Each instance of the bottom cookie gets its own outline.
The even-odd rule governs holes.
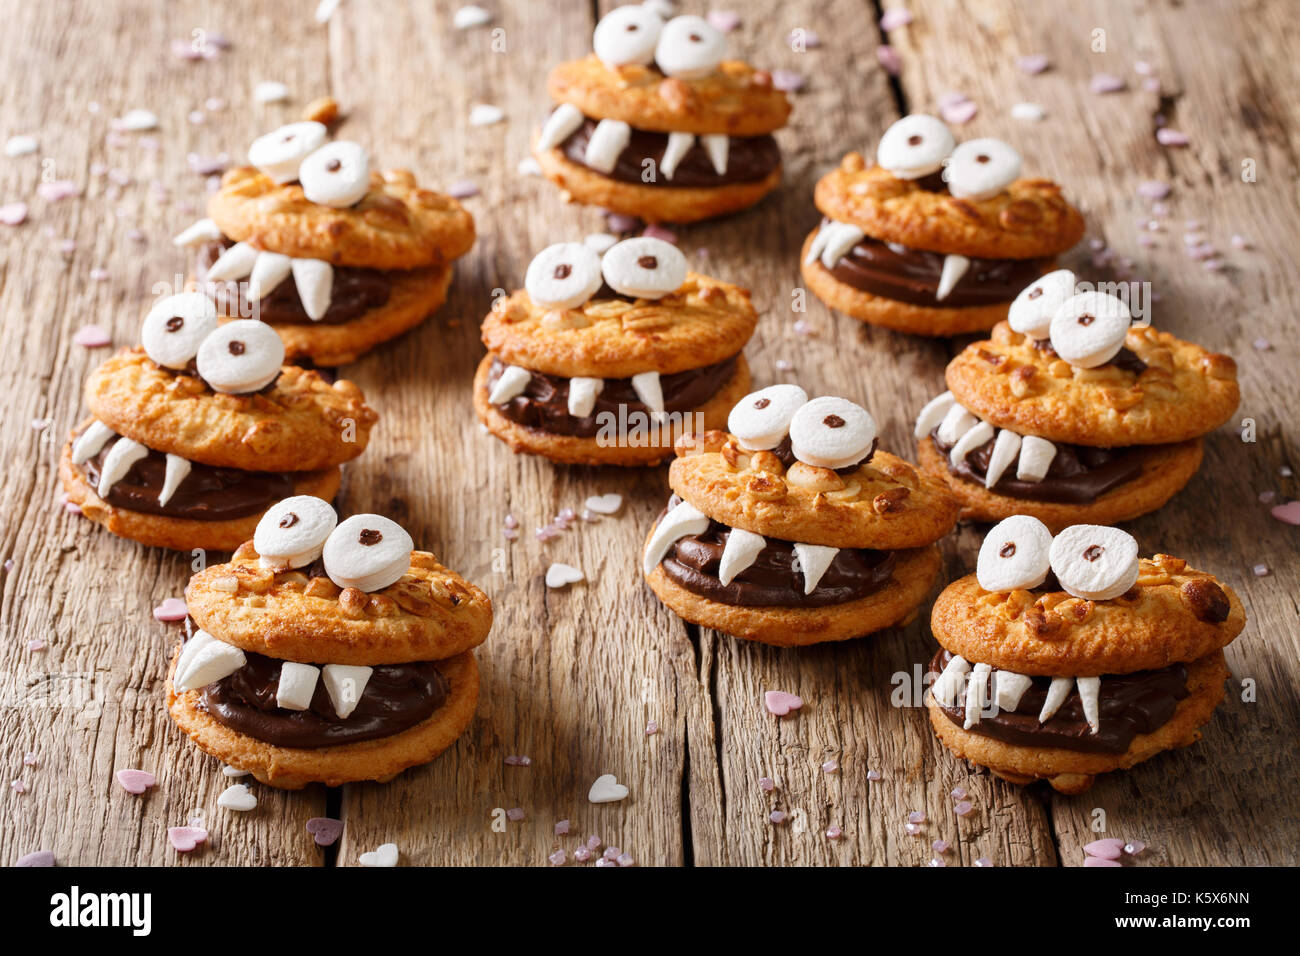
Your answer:
[[[709,600],[677,584],[658,566],[646,577],[650,587],[663,603],[687,621],[744,639],[779,646],[801,646],[856,638],[906,621],[924,601],[933,587],[942,566],[942,558],[937,545],[896,552],[898,560],[892,580],[881,589],[863,598],[839,604],[817,607],[759,607],[730,605]]]
[[[1000,778],[1019,785],[1045,780],[1057,791],[1069,795],[1082,793],[1091,786],[1097,774],[1129,768],[1164,751],[1193,744],[1201,738],[1200,728],[1210,720],[1214,710],[1224,696],[1224,682],[1230,675],[1222,651],[1216,651],[1187,665],[1187,697],[1179,702],[1171,718],[1151,733],[1136,735],[1126,751],[1119,754],[1091,753],[1055,748],[1041,748],[1012,744],[972,731],[968,731],[948,717],[927,692],[926,703],[932,725],[939,739],[957,756],[989,769]]]
[[[472,650],[435,663],[451,685],[446,702],[426,720],[391,736],[348,744],[316,748],[296,748],[276,746],[229,728],[195,706],[202,693],[200,688],[177,695],[171,685],[180,648],[176,648],[166,681],[167,709],[178,726],[203,751],[237,769],[246,770],[264,784],[283,789],[299,789],[313,782],[335,787],[349,782],[368,781],[387,782],[405,769],[429,762],[453,744],[473,719],[479,691],[479,672]]]
[[[1141,475],[1085,503],[1049,502],[1003,495],[953,474],[930,438],[925,438],[918,445],[918,462],[922,472],[946,483],[961,505],[960,521],[996,522],[1013,515],[1027,515],[1038,518],[1055,534],[1072,524],[1095,524],[1108,525],[1130,520],[1161,508],[1194,476],[1203,459],[1202,439],[1167,445],[1151,446],[1143,461]]]

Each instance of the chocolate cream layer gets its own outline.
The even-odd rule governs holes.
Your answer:
[[[287,277],[257,303],[250,303],[244,296],[247,280],[213,281],[213,295],[219,307],[227,314],[239,316],[258,315],[262,321],[272,324],[339,324],[353,320],[385,305],[391,295],[391,278],[388,272],[372,269],[341,266],[334,266],[329,307],[320,320],[312,320],[304,309],[292,276]],[[224,251],[235,243],[227,240],[206,243],[198,247],[194,274],[203,277]]]
[[[589,118],[558,147],[569,161],[615,180],[640,185],[670,187],[714,187],[762,180],[778,168],[781,161],[779,148],[773,136],[730,137],[726,170],[721,174],[717,173],[699,137],[680,161],[670,180],[659,172],[669,134],[632,128],[629,143],[619,155],[613,170],[607,173],[587,167],[585,155],[589,141],[599,121]],[[645,179],[648,167],[656,172],[652,179]]]
[[[1119,754],[1127,751],[1136,735],[1153,732],[1171,720],[1178,702],[1188,697],[1186,666],[1180,663],[1161,669],[1101,677],[1098,699],[1098,732],[1093,732],[1086,719],[1078,690],[1074,688],[1056,713],[1041,725],[1038,721],[1051,681],[1050,677],[1035,677],[1013,711],[981,716],[969,731],[1015,745],[1096,753]],[[965,693],[963,689],[952,706],[939,705],[945,716],[958,726],[963,726],[965,719]],[[930,672],[938,675],[953,657],[942,647],[930,663]],[[987,686],[984,699],[991,699]]]
[[[450,684],[434,662],[375,666],[352,713],[346,718],[338,718],[324,681],[318,678],[310,707],[300,712],[278,707],[277,697],[281,660],[245,651],[247,663],[234,673],[203,688],[197,706],[217,721],[241,733],[279,747],[314,748],[365,741],[394,735],[427,719],[444,704],[450,692]]]
[[[271,504],[294,494],[294,477],[286,473],[258,472],[212,466],[190,461],[190,470],[165,505],[158,502],[165,482],[167,455],[151,448],[147,456],[135,462],[123,477],[113,484],[104,497],[107,504],[132,511],[180,519],[219,521],[240,518],[264,512]],[[92,488],[98,488],[104,459],[121,436],[113,435],[99,452],[80,465],[74,465]]]
[[[810,594],[804,594],[804,576],[798,568],[793,543],[765,536],[766,545],[753,563],[725,586],[718,577],[722,554],[731,531],[726,525],[713,521],[704,533],[680,538],[669,549],[661,563],[665,575],[680,586],[711,601],[738,606],[811,608],[840,604],[866,597],[886,586],[893,576],[897,560],[894,552],[863,549],[840,549]],[[664,515],[677,500],[675,495]]]
[[[520,425],[552,434],[580,437],[596,437],[605,421],[620,421],[620,407],[624,418],[634,413],[650,416],[650,411],[637,395],[630,379],[606,379],[590,415],[579,418],[568,413],[569,379],[530,370],[530,378],[523,393],[508,401],[494,406],[505,417]],[[665,412],[679,414],[696,410],[718,393],[735,374],[737,355],[721,362],[695,369],[659,376]],[[487,387],[489,394],[507,366],[495,358],[488,374]]]

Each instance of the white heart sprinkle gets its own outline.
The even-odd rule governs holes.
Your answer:
[[[585,502],[585,507],[594,512],[604,515],[615,515],[621,508],[624,501],[620,493],[609,493],[604,495],[588,497]]]
[[[1046,112],[1044,108],[1037,103],[1029,102],[1021,102],[1014,105],[1010,110],[1012,118],[1023,121],[1032,122],[1038,122],[1045,118]]]
[[[249,771],[226,765],[222,767],[222,772],[226,777],[235,778],[245,777],[249,775]]]
[[[226,809],[244,812],[253,810],[257,805],[257,798],[248,788],[245,784],[234,784],[224,790],[217,799],[217,805]]]
[[[545,583],[548,588],[560,588],[583,580],[585,576],[581,570],[570,565],[556,562],[550,565],[545,576]]]
[[[38,141],[31,136],[17,135],[10,138],[5,144],[5,154],[9,157],[18,157],[36,152],[38,148]]]
[[[588,798],[591,803],[609,803],[623,801],[628,795],[628,788],[618,782],[614,774],[603,774],[596,779],[589,791]]]
[[[474,5],[468,5],[458,9],[453,16],[453,24],[456,29],[463,30],[488,24],[492,19],[491,14],[482,8]]]
[[[143,109],[132,109],[114,121],[113,125],[119,130],[136,131],[152,130],[158,127],[159,123],[158,117],[153,112]]]
[[[387,843],[379,846],[376,850],[364,853],[359,856],[359,863],[365,867],[395,867],[398,861],[399,853],[397,845],[393,843]]]
[[[253,97],[256,103],[267,104],[287,101],[290,97],[289,89],[284,83],[275,81],[264,81],[258,83],[254,89]]]
[[[504,118],[504,111],[495,106],[484,104],[476,104],[471,109],[469,116],[469,123],[473,126],[484,126],[491,125],[501,122]]]

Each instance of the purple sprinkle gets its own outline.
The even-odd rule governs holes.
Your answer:
[[[1095,94],[1107,94],[1121,91],[1126,88],[1126,83],[1123,79],[1112,74],[1101,72],[1093,75],[1090,81],[1090,91]]]
[[[969,815],[973,812],[973,805],[970,801],[962,800],[955,805],[954,812],[958,817],[965,817]]]
[[[450,185],[446,190],[447,194],[453,198],[458,199],[470,198],[479,194],[480,190],[475,182],[468,180],[458,180]]]
[[[977,867],[985,868],[994,866],[992,862],[987,856],[981,856],[974,861],[974,865]]]
[[[931,859],[928,865],[933,868],[939,868],[946,867],[946,862],[939,858],[936,857]]]
[[[759,778],[758,783],[759,787],[765,792],[772,792],[775,788],[775,782],[769,777],[764,777]]]
[[[591,851],[585,846],[580,846],[574,851],[573,856],[576,862],[587,862],[591,857]]]
[[[911,836],[916,836],[920,834],[923,828],[920,825],[912,823],[907,823],[904,827],[906,833]]]
[[[738,28],[742,20],[738,13],[728,10],[714,10],[707,13],[705,19],[709,24],[722,33],[729,33]]]
[[[96,325],[87,325],[78,330],[73,336],[72,340],[74,344],[85,348],[97,348],[111,345],[111,335],[104,329]]]
[[[595,835],[590,835],[586,842],[586,846],[588,849],[593,851],[597,849],[601,846],[601,840],[599,836]]]
[[[1017,57],[1015,63],[1018,70],[1027,75],[1037,75],[1047,70],[1050,64],[1048,58],[1042,54],[1031,54]]]
[[[657,721],[650,720],[647,724],[645,730],[645,735],[650,736],[657,734],[660,728]]]
[[[570,831],[570,821],[566,819],[555,823],[554,830],[555,835],[560,836],[567,835]]]
[[[662,240],[669,243],[676,244],[678,240],[677,234],[657,224],[651,224],[646,226],[642,232],[643,236]]]
[[[52,867],[56,864],[54,854],[50,851],[36,851],[24,855],[17,860],[15,865],[19,867]]]
[[[877,770],[869,770],[866,775],[866,780],[873,782],[881,780],[882,776]]]
[[[605,212],[606,221],[610,231],[616,234],[630,233],[635,231],[641,226],[641,220],[636,217],[613,212]]]
[[[1230,242],[1233,247],[1240,250],[1246,250],[1251,248],[1251,242],[1244,236],[1239,234],[1235,234],[1230,238]]]
[[[1140,60],[1134,62],[1133,67],[1135,73],[1145,76],[1149,76],[1154,73],[1154,69],[1151,64],[1146,61]]]
[[[824,773],[833,773],[839,770],[839,765],[837,761],[833,760],[828,760],[821,765],[821,768]]]
[[[775,825],[780,825],[784,823],[787,816],[785,812],[780,810],[775,810],[770,813],[769,818],[770,822]]]
[[[968,796],[968,792],[964,787],[958,786],[953,789],[950,793],[950,797],[956,800],[963,800]]]
[[[963,125],[973,119],[978,110],[977,105],[971,100],[958,93],[945,95],[940,101],[940,114],[944,121],[952,125]]]
[[[1270,570],[1267,564],[1260,563],[1253,566],[1253,573],[1258,577],[1263,577],[1269,575]]]
[[[835,824],[827,829],[826,833],[826,837],[833,840],[841,838],[843,834],[843,829]]]
[[[617,857],[616,861],[620,867],[630,867],[635,865],[635,860],[629,853],[622,853]]]
[[[1146,199],[1157,200],[1163,199],[1169,196],[1171,192],[1171,187],[1169,183],[1163,181],[1149,180],[1141,183],[1138,187],[1137,191],[1139,195]]]
[[[504,520],[504,526],[508,529],[514,529],[518,527],[519,523],[512,513],[508,513]]]
[[[1118,859],[1121,854],[1124,841],[1114,838],[1104,838],[1086,844],[1082,849],[1086,855],[1103,859]]]
[[[1112,860],[1093,857],[1086,857],[1083,864],[1084,867],[1118,867],[1122,865],[1118,860]]]
[[[1254,339],[1253,346],[1256,350],[1263,351],[1267,351],[1272,349],[1271,343],[1263,337]],[[1270,495],[1275,494],[1272,492],[1264,492]]]
[[[933,842],[932,845],[932,850],[937,854],[943,854],[947,853],[950,847],[946,841],[940,839]]]
[[[901,57],[898,52],[893,46],[885,44],[877,47],[876,55],[877,61],[889,76],[898,76],[902,67]]]
[[[596,861],[595,866],[599,868],[602,867],[617,867],[617,862],[600,857]]]
[[[1261,503],[1270,504],[1276,500],[1277,494],[1274,490],[1266,490],[1258,494],[1258,499]]]
[[[567,858],[564,850],[562,849],[557,850],[547,857],[549,863],[554,866],[560,866],[564,864]]]
[[[44,182],[37,185],[37,194],[47,202],[55,202],[79,195],[81,190],[75,183],[65,180]]]
[[[23,761],[24,765],[29,766],[35,766],[38,761],[38,755],[34,752],[29,752],[25,754]]]
[[[531,765],[531,758],[521,755],[511,755],[504,758],[505,765],[510,766],[519,766],[526,767]]]
[[[507,810],[506,814],[507,818],[513,822],[517,822],[523,820],[525,816],[525,811],[521,808],[517,807]]]
[[[1156,130],[1156,136],[1157,142],[1162,145],[1172,147],[1182,147],[1188,145],[1190,141],[1188,136],[1185,133],[1166,127]]]
[[[803,319],[799,319],[794,322],[792,327],[797,335],[804,336],[811,334],[812,330],[810,323]]]
[[[12,791],[18,794],[23,794],[27,792],[26,784],[20,779],[12,781],[10,787]]]
[[[606,848],[603,854],[603,858],[607,860],[616,860],[622,851],[619,847],[611,846]]]
[[[924,811],[913,811],[908,814],[908,822],[915,824],[920,824],[926,822],[926,815]]]
[[[771,72],[772,86],[776,89],[783,92],[796,92],[803,88],[806,82],[805,77],[799,72],[787,69],[776,69]]]
[[[879,22],[880,30],[887,32],[906,26],[913,21],[913,15],[906,8],[896,7],[886,10]]]

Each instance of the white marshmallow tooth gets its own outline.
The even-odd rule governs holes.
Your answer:
[[[955,397],[951,391],[946,391],[931,400],[923,407],[918,415],[914,429],[914,436],[918,441],[927,437],[943,420],[956,403]]]
[[[160,506],[165,506],[185,479],[190,473],[192,469],[191,463],[183,457],[168,453],[166,457],[166,466],[164,483],[157,500]]]
[[[181,247],[188,247],[210,242],[220,241],[223,237],[222,232],[213,220],[209,218],[203,218],[195,222],[173,238],[174,245]]]
[[[134,464],[148,455],[149,449],[139,442],[123,437],[113,444],[104,459],[102,465],[100,479],[96,492],[100,498],[104,498],[116,483],[126,476]]]
[[[185,651],[189,651],[189,643],[182,652],[182,658],[178,663],[173,683],[176,691],[181,692],[199,688],[228,677],[246,664],[246,656],[241,649],[207,635],[209,639],[194,650],[187,658]],[[191,639],[191,643],[206,632],[201,631]],[[182,671],[181,664],[186,665]]]
[[[839,552],[838,548],[796,542],[793,547],[804,582],[804,594],[809,595],[815,590],[820,580]]]
[[[986,489],[991,489],[996,485],[1018,454],[1021,447],[1021,436],[1016,433],[1006,429],[1001,429],[997,435],[986,471],[985,484]]]
[[[319,669],[312,665],[286,661],[282,663],[277,683],[277,706],[283,709],[295,711],[304,711],[309,708],[320,673]]]
[[[973,726],[979,723],[984,711],[988,705],[988,689],[991,671],[991,666],[986,663],[976,663],[967,683],[965,702],[965,718],[963,727],[968,730]]]
[[[706,134],[699,137],[710,159],[712,165],[717,175],[724,176],[727,172],[729,153],[729,143],[730,137],[726,134]]]
[[[628,123],[604,118],[598,123],[589,140],[584,155],[584,164],[591,168],[607,175],[611,173],[615,167],[619,156],[630,142],[631,128]]]
[[[1099,697],[1101,678],[1096,676],[1090,677],[1077,677],[1076,683],[1084,715],[1092,733],[1096,734],[1100,731],[1099,718]]]
[[[1056,449],[1053,443],[1039,436],[1022,436],[1016,478],[1023,481],[1038,482],[1046,477],[1056,453]]]
[[[682,537],[701,534],[709,528],[710,519],[692,505],[682,500],[664,516],[655,528],[647,545],[643,557],[643,571],[647,576],[657,567],[672,545]]]
[[[662,416],[665,412],[660,376],[656,370],[637,374],[631,377],[631,383],[636,394],[642,403],[649,409],[653,416]]]
[[[296,290],[306,313],[314,321],[319,321],[327,312],[331,302],[334,271],[332,265],[325,260],[309,259],[293,259],[290,264]]]
[[[260,251],[247,243],[239,242],[224,251],[207,271],[205,279],[216,281],[234,280],[246,277],[252,272]]]
[[[968,454],[978,449],[994,438],[994,430],[992,425],[987,422],[981,421],[965,432],[953,447],[950,453],[950,461],[954,467],[958,467]]]
[[[1038,718],[1039,725],[1044,724],[1054,716],[1066,699],[1074,686],[1074,677],[1053,677]]]
[[[368,666],[328,664],[322,668],[322,679],[338,717],[344,720],[354,712],[373,672],[373,668]]]
[[[694,134],[682,132],[671,132],[668,136],[667,144],[659,166],[660,170],[666,179],[671,181],[679,163],[690,150],[695,140]]]
[[[1016,710],[1024,694],[1032,685],[1032,678],[1026,675],[1008,671],[1001,670],[994,672],[994,698],[999,711],[1011,713]]]
[[[822,251],[820,259],[823,266],[828,269],[833,268],[837,262],[849,252],[865,237],[865,232],[857,226],[846,223],[832,223],[832,230]]]
[[[201,649],[216,640],[211,634],[199,628],[183,645],[175,667],[174,682],[177,692],[186,689],[181,686],[180,679],[190,667],[198,653]]]
[[[729,532],[720,561],[718,576],[723,585],[729,585],[735,577],[751,566],[766,546],[766,540],[761,536],[742,529],[732,528]]]
[[[602,378],[582,377],[576,377],[569,380],[569,388],[567,404],[568,413],[572,416],[578,418],[586,418],[592,414],[598,395],[603,391],[604,383]]]
[[[944,444],[954,444],[969,430],[979,424],[979,420],[965,408],[954,403],[940,422],[936,434],[937,439]]]
[[[575,106],[567,102],[558,106],[550,115],[545,122],[539,135],[537,146],[539,150],[548,150],[559,146],[583,125],[586,116]]]
[[[936,292],[936,301],[943,301],[951,292],[969,269],[972,261],[967,257],[956,254],[950,254],[945,256],[940,278]]]
[[[1051,566],[1063,590],[1075,597],[1095,601],[1111,600],[1125,593],[1136,583],[1139,571],[1138,544],[1133,536],[1119,529],[1107,526],[1081,524],[1068,527],[1053,539],[1050,554]]]
[[[112,429],[98,420],[94,420],[87,428],[74,442],[71,452],[71,459],[74,465],[81,465],[99,453],[107,442],[116,434]]]
[[[832,229],[835,224],[834,221],[826,221],[821,224],[814,235],[803,263],[810,265],[819,259],[827,244],[832,233]]]
[[[934,699],[944,706],[951,707],[955,705],[958,693],[962,688],[966,675],[971,671],[971,664],[959,655],[953,655],[944,669],[932,685],[931,691]]]
[[[507,366],[502,372],[489,395],[489,403],[496,405],[507,403],[522,394],[531,378],[531,374],[528,370],[518,366]]]
[[[286,255],[263,251],[257,255],[250,276],[246,296],[250,302],[258,301],[273,291],[289,276],[292,270],[292,259]]]

